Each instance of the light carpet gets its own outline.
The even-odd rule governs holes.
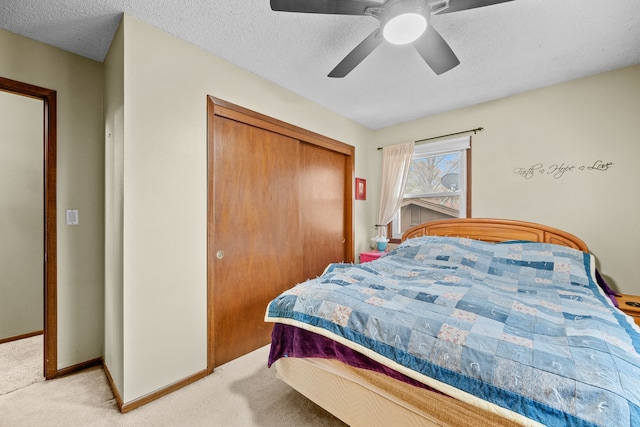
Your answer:
[[[8,393],[28,386],[37,382],[43,382],[44,378],[42,374],[44,368],[43,355],[43,335],[38,335],[26,339],[0,344],[0,396]]]
[[[158,427],[171,426],[221,426],[264,427],[311,426],[342,427],[346,425],[292,389],[276,377],[275,370],[266,368],[268,345],[219,367],[209,376],[139,408],[125,414],[119,412],[102,368],[92,368],[76,374],[48,381],[36,381],[0,396],[0,423],[1,427],[58,426],[123,427],[150,426]]]

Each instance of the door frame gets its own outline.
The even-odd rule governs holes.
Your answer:
[[[348,157],[345,167],[344,210],[345,233],[344,262],[354,262],[354,237],[353,216],[354,202],[353,193],[354,185],[355,147],[299,127],[239,106],[212,96],[207,96],[207,265],[207,374],[211,374],[215,368],[214,351],[215,341],[213,324],[214,290],[214,261],[216,256],[214,242],[214,220],[215,216],[214,201],[215,196],[213,183],[214,157],[214,117],[218,116],[233,120],[293,138],[303,142],[325,148],[343,154]]]
[[[0,77],[0,90],[15,94],[42,100],[44,105],[43,112],[44,130],[43,134],[44,146],[44,156],[43,160],[44,168],[44,270],[43,274],[44,284],[44,373],[45,380],[57,377],[57,258],[56,193],[56,158],[57,136],[57,91],[5,78]]]

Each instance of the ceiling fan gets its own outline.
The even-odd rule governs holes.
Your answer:
[[[497,4],[514,0],[347,0],[270,0],[272,11],[290,12],[372,16],[380,21],[380,27],[375,30],[358,45],[329,73],[329,77],[339,78],[344,77],[366,58],[378,46],[385,40],[393,44],[407,44],[412,43],[423,59],[435,73],[439,75],[459,65],[460,61],[447,43],[429,22],[431,14],[444,14]]]

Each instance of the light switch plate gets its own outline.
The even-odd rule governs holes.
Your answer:
[[[69,225],[75,225],[79,224],[79,220],[78,209],[67,209],[66,212],[66,224]]]

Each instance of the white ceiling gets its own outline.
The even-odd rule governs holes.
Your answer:
[[[373,17],[272,12],[268,0],[0,0],[0,28],[55,46],[98,61],[103,61],[123,12],[198,46],[369,128],[376,129],[574,79],[640,63],[640,0],[520,0],[432,17],[431,23],[449,44],[462,63],[449,72],[436,76],[411,46],[397,47],[384,42],[344,79],[333,79],[326,76],[342,58],[380,24]]]

